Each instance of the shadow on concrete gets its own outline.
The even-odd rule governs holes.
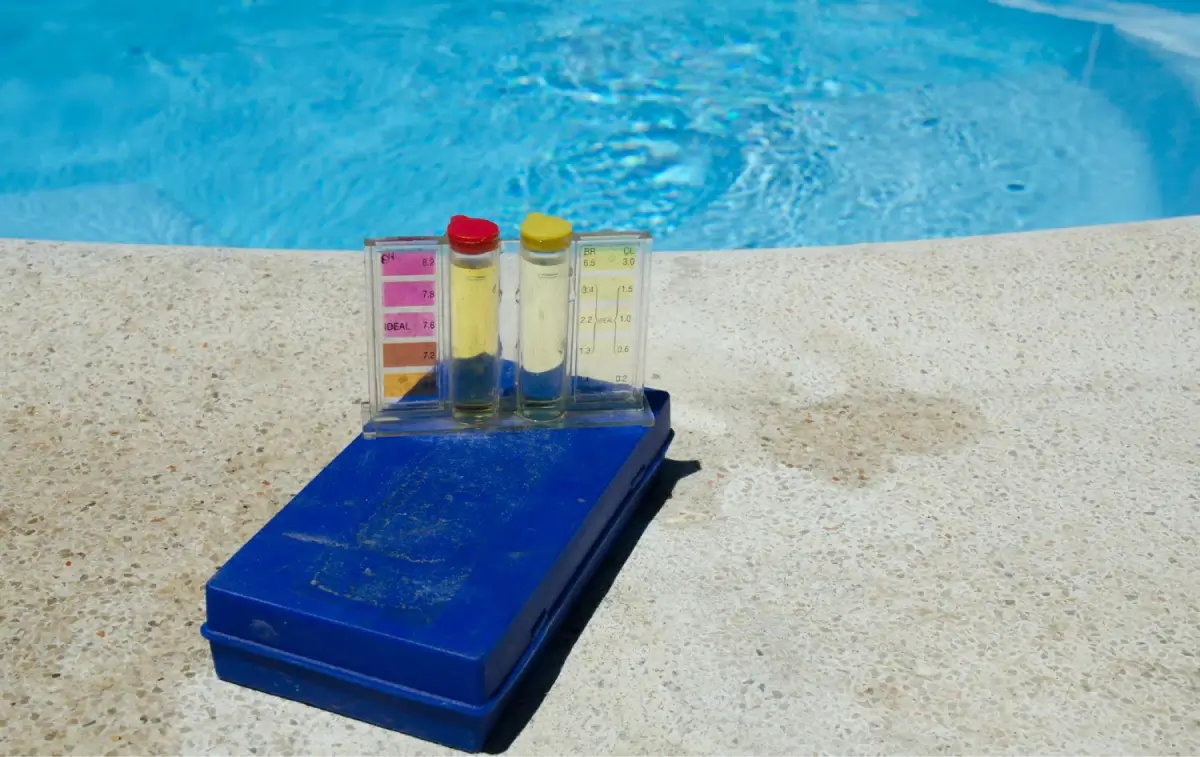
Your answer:
[[[665,459],[662,463],[653,486],[647,493],[591,579],[581,592],[574,606],[532,667],[525,680],[520,684],[483,750],[490,754],[499,754],[508,750],[538,709],[557,679],[576,642],[611,587],[648,526],[671,497],[678,481],[701,470],[700,462]]]

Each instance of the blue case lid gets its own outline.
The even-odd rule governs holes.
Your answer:
[[[206,629],[469,705],[483,705],[501,687],[618,506],[636,486],[669,437],[670,423],[667,395],[649,390],[647,395],[658,422],[652,427],[578,428],[513,432],[356,439],[208,581]]]

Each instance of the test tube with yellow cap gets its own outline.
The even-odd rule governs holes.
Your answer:
[[[539,213],[530,213],[520,226],[519,319],[517,398],[517,410],[522,416],[535,421],[554,421],[564,414],[568,392],[567,367],[568,329],[570,317],[570,249],[573,231],[571,224],[564,219]]]

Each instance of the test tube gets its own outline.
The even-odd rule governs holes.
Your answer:
[[[451,219],[446,234],[449,250],[450,330],[448,381],[452,415],[458,421],[474,425],[486,423],[497,414],[499,402],[500,359],[499,354],[499,259],[500,243],[498,226],[491,221],[459,215]]]
[[[566,219],[530,212],[520,227],[519,324],[519,366],[517,384],[517,410],[523,416],[534,421],[554,421],[564,414],[568,389],[566,367],[569,312],[569,250],[574,229]]]

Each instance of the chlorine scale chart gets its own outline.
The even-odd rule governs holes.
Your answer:
[[[641,288],[644,284],[642,247],[637,239],[582,238],[578,243],[573,342],[576,377],[574,391],[577,401],[615,399],[641,385],[641,356],[637,353],[642,327]]]

